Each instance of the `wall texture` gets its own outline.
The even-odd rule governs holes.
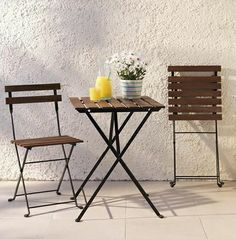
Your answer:
[[[18,175],[18,168],[13,146],[9,142],[12,137],[9,112],[4,103],[4,84],[11,84],[60,82],[63,87],[62,93],[64,100],[61,104],[62,133],[82,138],[86,142],[76,147],[71,164],[73,178],[83,179],[104,149],[104,143],[85,116],[74,111],[68,100],[68,96],[82,96],[88,94],[88,88],[94,84],[100,63],[115,52],[132,49],[142,55],[149,65],[144,84],[143,93],[156,99],[163,104],[167,105],[167,65],[172,64],[222,64],[224,120],[219,123],[219,137],[222,172],[223,179],[236,179],[236,98],[236,41],[236,0],[128,0],[29,0],[0,0],[0,180],[16,179]],[[167,180],[172,178],[173,153],[172,148],[172,125],[168,120],[166,109],[158,113],[153,114],[127,153],[125,159],[139,179],[148,180]],[[178,136],[178,145],[179,172],[183,174],[214,174],[214,141],[211,136],[187,136]],[[56,133],[56,122],[52,104],[47,109],[37,104],[31,107],[17,106],[15,115],[17,122],[17,137],[36,137]],[[29,179],[57,179],[60,175],[61,164],[27,166],[30,170],[24,175]],[[180,130],[203,130],[212,128],[212,124],[208,123],[191,122],[178,124]],[[38,149],[29,153],[30,158],[45,156],[57,157],[61,149],[56,147],[45,150]],[[108,154],[107,158],[92,179],[101,179],[113,161],[112,155]],[[127,140],[140,119],[140,115],[136,115],[124,132],[122,138]],[[110,177],[115,180],[129,179],[119,166]],[[98,115],[97,117],[104,129],[108,130],[108,116]],[[114,95],[119,95],[119,80],[113,76]]]

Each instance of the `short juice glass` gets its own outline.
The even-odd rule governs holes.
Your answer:
[[[91,101],[95,101],[95,102],[99,101],[101,97],[100,94],[100,89],[99,89],[95,87],[91,88],[89,90],[90,99]]]

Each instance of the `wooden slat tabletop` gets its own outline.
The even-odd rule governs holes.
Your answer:
[[[74,107],[74,108],[79,109],[85,109],[85,107],[82,102],[78,97],[70,97],[70,99],[69,97],[70,101]]]
[[[125,112],[146,111],[150,109],[154,111],[158,111],[162,108],[164,108],[164,106],[153,99],[147,96],[142,96],[141,98],[137,99],[124,99],[120,97],[114,98],[110,100],[96,102],[90,101],[90,97],[80,97],[82,98],[75,97],[71,97],[70,100],[75,109],[79,111],[80,112],[114,112],[114,111],[119,112]]]
[[[154,106],[144,100],[142,99],[133,99],[132,101],[137,105],[142,108],[151,108]]]
[[[124,105],[129,109],[135,109],[140,108],[140,107],[136,105],[133,101],[128,99],[124,99],[120,97],[116,98]]]
[[[119,109],[124,109],[122,108],[127,107],[118,100],[114,98],[110,99],[112,100],[109,100],[110,105],[114,108]]]
[[[81,97],[82,102],[87,109],[99,108],[97,104],[94,102],[89,100],[91,99],[88,97]]]
[[[111,106],[107,101],[100,101],[96,103],[98,104],[97,105],[101,108],[108,109],[112,108],[112,104]]]
[[[145,101],[152,105],[153,107],[157,107],[164,108],[164,105],[161,104],[150,97],[146,96],[142,96],[141,98]]]

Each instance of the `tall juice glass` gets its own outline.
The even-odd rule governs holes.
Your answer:
[[[107,100],[111,99],[112,95],[112,88],[111,81],[108,77],[102,76],[98,76],[96,80],[96,89],[97,87],[100,91],[100,96],[102,100]]]

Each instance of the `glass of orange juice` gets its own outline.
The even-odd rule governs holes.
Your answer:
[[[111,79],[107,78],[109,77],[103,76],[98,76],[96,80],[96,89],[97,87],[100,91],[100,96],[102,100],[107,100],[111,99],[112,95],[112,88]]]
[[[99,88],[94,87],[89,89],[90,100],[95,102],[99,101],[101,97],[100,90]]]

